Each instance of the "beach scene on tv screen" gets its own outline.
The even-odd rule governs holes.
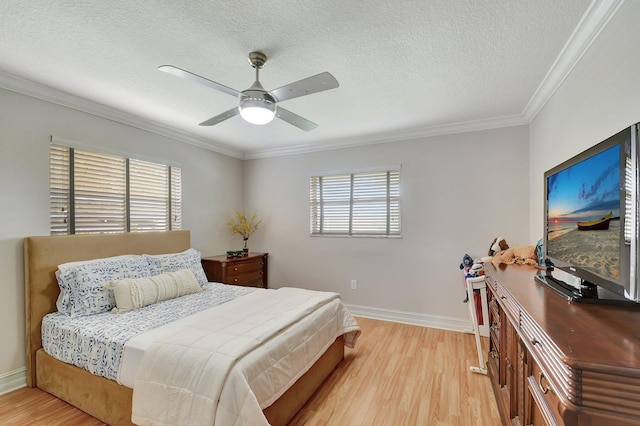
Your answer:
[[[547,256],[587,269],[600,275],[618,280],[620,273],[620,147],[615,146],[548,177],[547,184],[548,201],[547,206]]]

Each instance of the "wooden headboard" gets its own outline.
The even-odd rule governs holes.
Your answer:
[[[42,319],[46,314],[57,310],[56,305],[59,289],[55,275],[58,265],[68,262],[94,259],[126,254],[158,254],[179,252],[190,248],[190,230],[179,231],[86,235],[56,236],[38,236],[25,238],[24,243],[26,352],[27,386],[32,387],[36,386],[36,351],[42,347],[41,329]]]

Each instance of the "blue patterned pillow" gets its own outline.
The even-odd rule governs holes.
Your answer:
[[[200,285],[205,285],[208,281],[203,269],[201,262],[201,252],[191,248],[183,252],[157,255],[143,255],[148,262],[151,276],[169,272],[174,272],[183,269],[191,269],[194,273]]]
[[[58,311],[71,316],[85,316],[109,311],[115,307],[116,303],[112,292],[104,287],[109,281],[130,278],[138,278],[150,276],[149,264],[143,256],[135,255],[124,255],[107,258],[79,262],[75,262],[59,265],[56,274],[61,291],[57,303]]]

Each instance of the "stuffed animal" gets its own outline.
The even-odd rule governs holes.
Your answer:
[[[470,268],[473,264],[474,262],[472,258],[471,258],[469,254],[465,254],[463,257],[462,263],[460,265],[460,269]]]
[[[499,252],[493,256],[492,261],[494,263],[501,264],[521,264],[537,266],[538,264],[538,257],[535,246],[515,246]]]
[[[509,246],[504,238],[500,237],[496,237],[492,242],[489,248],[488,253],[489,256],[493,256],[499,252],[506,250],[510,247]]]
[[[475,263],[469,268],[464,270],[466,271],[465,278],[471,278],[480,276],[485,275],[484,269],[483,268],[483,264],[479,263]]]

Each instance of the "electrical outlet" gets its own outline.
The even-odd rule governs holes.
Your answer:
[[[351,289],[353,290],[357,290],[357,280],[351,280]]]

